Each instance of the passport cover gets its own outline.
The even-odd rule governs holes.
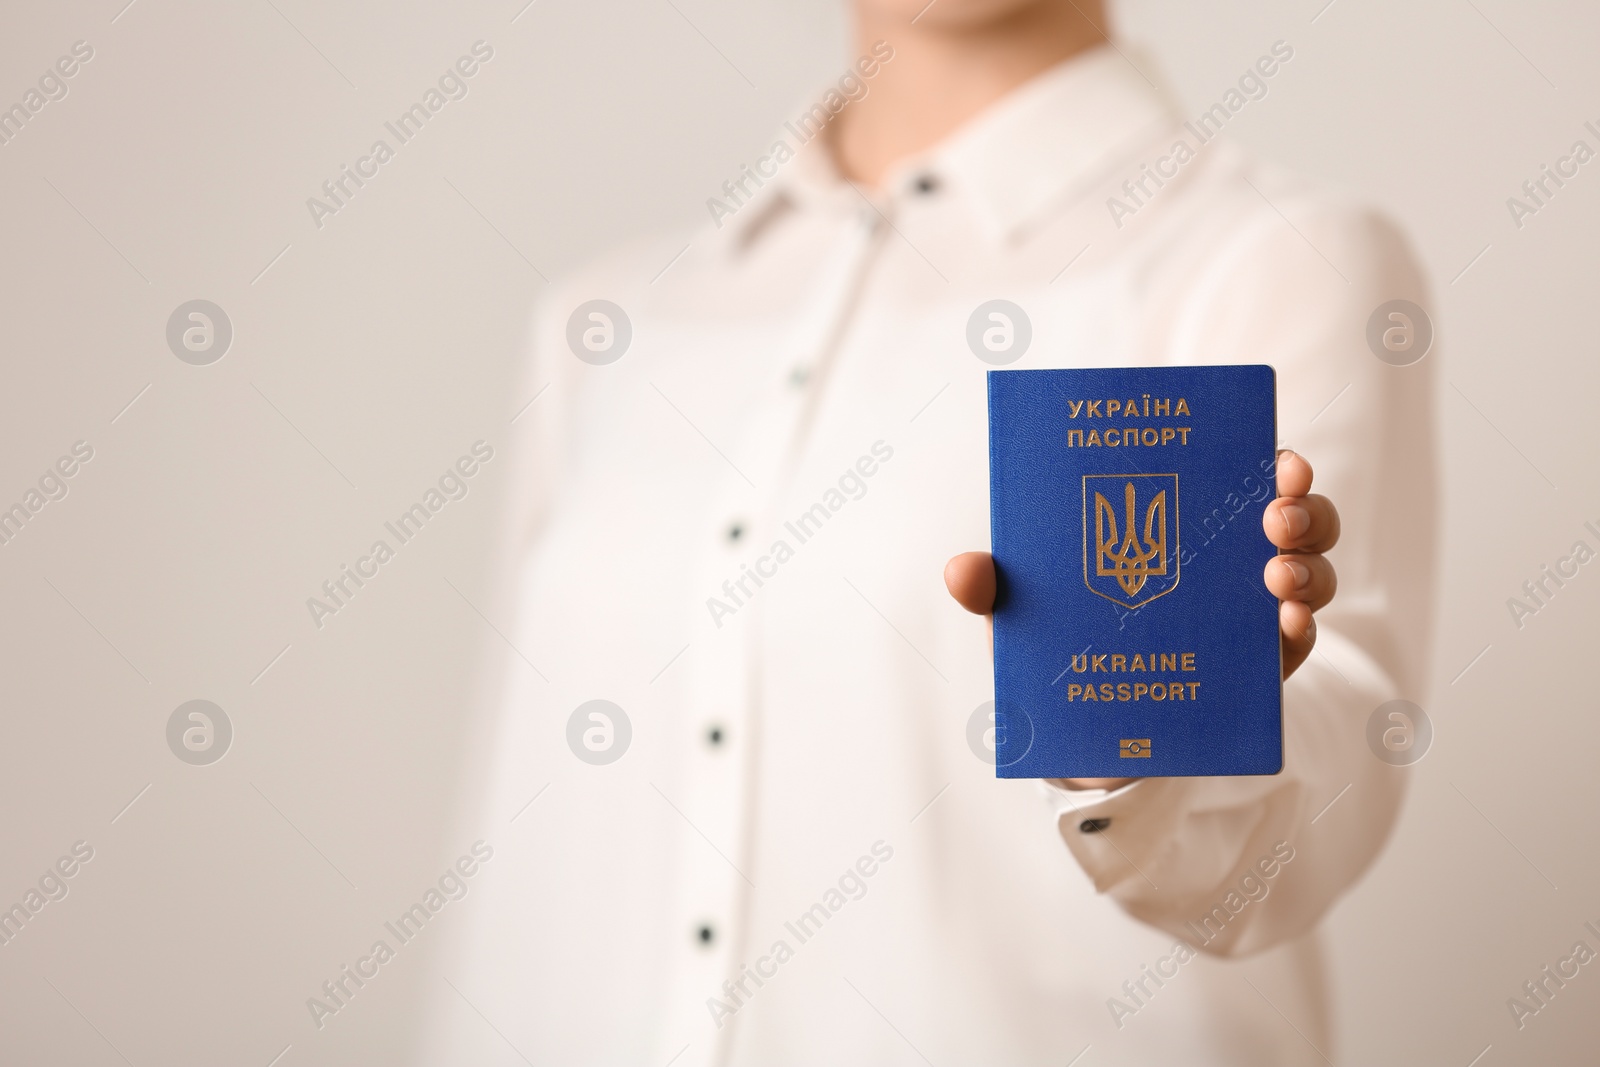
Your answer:
[[[1278,602],[1263,585],[1264,567],[1277,552],[1262,530],[1262,512],[1275,496],[1275,371],[1266,365],[1101,369],[1005,370],[988,372],[992,548],[998,581],[994,620],[996,777],[1006,778],[1125,777],[1275,774],[1283,767]]]

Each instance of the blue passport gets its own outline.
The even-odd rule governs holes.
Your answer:
[[[994,625],[996,775],[1007,778],[1129,777],[1274,774],[1283,768],[1279,602],[1263,586],[1264,565],[1277,553],[1262,529],[1262,512],[1275,496],[1275,372],[1267,365],[991,371],[988,375],[992,549],[998,578]]]

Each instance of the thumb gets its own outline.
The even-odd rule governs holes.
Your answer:
[[[992,555],[986,552],[966,552],[949,559],[944,571],[945,584],[952,597],[966,610],[975,614],[988,615],[992,613],[996,595],[996,578]]]

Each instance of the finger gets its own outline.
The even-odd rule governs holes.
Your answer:
[[[992,556],[986,552],[965,552],[949,560],[944,571],[945,584],[952,597],[967,610],[975,614],[987,615],[992,612],[996,594],[996,579]]]
[[[1310,608],[1303,603],[1287,601],[1280,604],[1280,630],[1282,653],[1282,675],[1285,680],[1305,661],[1314,647],[1316,636],[1316,624]]]
[[[1277,452],[1276,481],[1278,495],[1285,497],[1303,497],[1310,492],[1313,476],[1312,468],[1308,461],[1297,453],[1287,449]]]
[[[1325,552],[1337,543],[1340,532],[1340,522],[1337,510],[1329,499],[1317,494],[1298,497],[1280,497],[1271,502],[1263,513],[1263,528],[1270,541],[1281,550],[1316,553]]]
[[[1314,612],[1327,605],[1334,597],[1337,587],[1335,567],[1321,554],[1294,554],[1278,556],[1268,562],[1264,569],[1264,581],[1269,591],[1281,601],[1292,601],[1305,604]]]

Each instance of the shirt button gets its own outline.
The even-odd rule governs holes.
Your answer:
[[[810,369],[802,365],[797,365],[791,371],[789,377],[789,384],[795,388],[801,388],[805,386],[809,379],[810,373]]]
[[[1088,834],[1099,833],[1109,828],[1112,821],[1110,818],[1095,818],[1082,821],[1079,826],[1080,832]]]
[[[939,187],[938,179],[929,173],[918,176],[913,183],[913,188],[919,195],[929,195],[937,191]]]
[[[708,744],[713,747],[720,747],[726,738],[726,734],[723,728],[719,725],[713,724],[707,728],[705,736]]]
[[[709,948],[715,940],[715,930],[709,923],[699,925],[695,932],[695,940],[703,947]]]
[[[741,539],[745,532],[742,524],[738,521],[733,521],[728,527],[726,531],[726,538],[731,543],[736,543]]]

